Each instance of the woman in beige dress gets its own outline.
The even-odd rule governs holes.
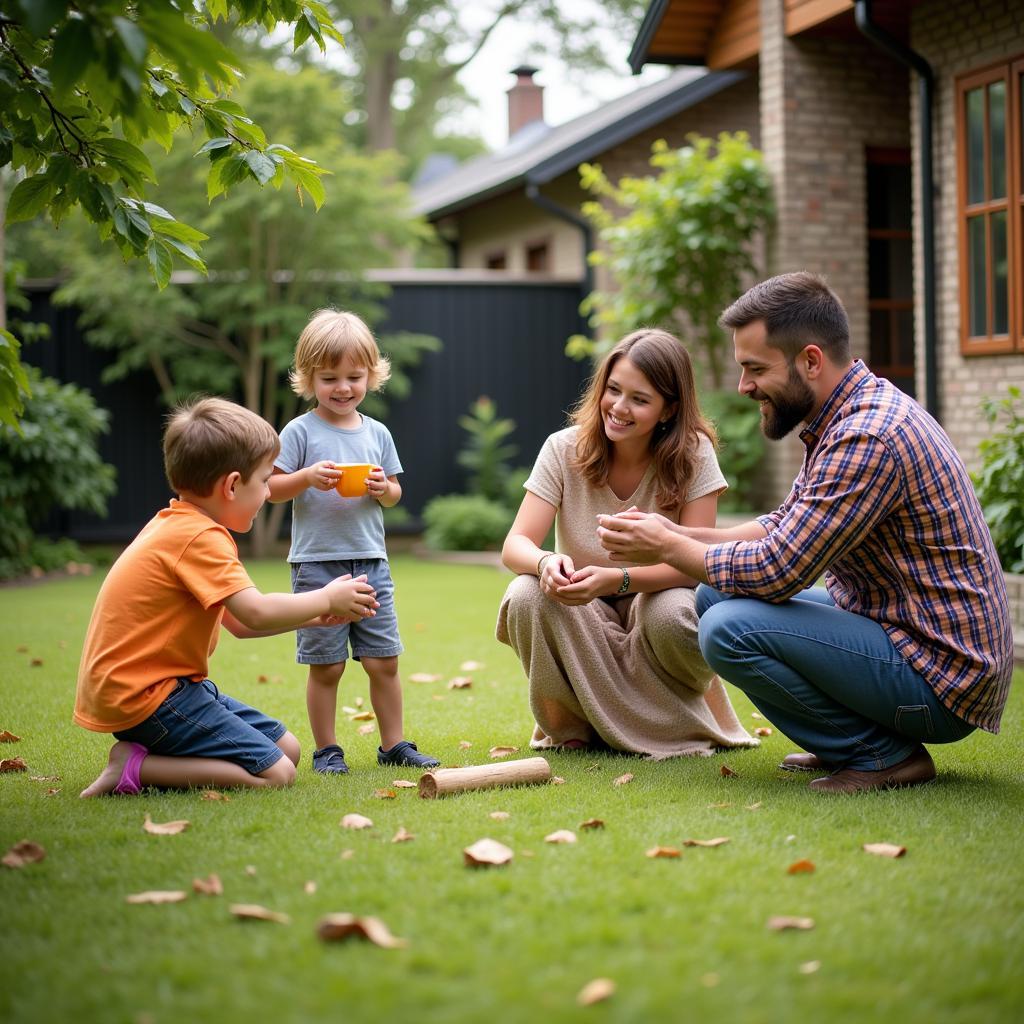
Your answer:
[[[600,365],[572,416],[573,425],[548,437],[524,486],[526,494],[503,547],[502,562],[518,576],[508,587],[499,612],[496,638],[514,648],[529,679],[530,704],[536,722],[531,747],[577,749],[603,746],[658,758],[710,753],[719,748],[758,745],[739,723],[722,685],[705,663],[698,648],[693,579],[666,565],[627,567],[612,563],[596,538],[596,516],[635,508],[655,510],[686,526],[714,527],[718,496],[727,485],[716,460],[714,429],[699,411],[689,353],[673,335],[659,330],[639,330],[622,339]],[[555,525],[556,551],[540,547]]]

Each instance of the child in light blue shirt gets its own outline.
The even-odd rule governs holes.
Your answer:
[[[401,685],[397,657],[403,651],[394,606],[394,589],[386,553],[382,509],[397,504],[403,492],[396,476],[403,471],[392,437],[384,425],[357,411],[367,392],[380,389],[391,373],[368,327],[355,314],[325,309],[314,314],[298,341],[291,381],[296,394],[317,400],[315,408],[287,424],[281,434],[281,449],[270,480],[271,502],[293,500],[292,542],[289,557],[295,594],[322,587],[321,580],[349,573],[354,577],[365,574],[380,606],[373,618],[334,627],[297,630],[297,662],[308,665],[307,708],[315,745],[312,768],[321,774],[345,774],[349,770],[335,732],[338,685],[351,647],[352,657],[361,662],[369,680],[370,698],[380,729],[379,765],[432,768],[440,762],[418,751],[416,744],[404,739]],[[343,472],[338,466],[360,463],[372,465],[361,495],[343,498],[336,488]]]

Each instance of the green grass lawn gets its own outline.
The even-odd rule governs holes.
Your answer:
[[[1017,1021],[1024,1019],[1024,860],[1020,845],[1024,800],[1021,672],[999,737],[977,733],[957,745],[932,748],[940,780],[920,789],[848,798],[814,797],[802,778],[775,769],[790,744],[776,732],[754,751],[658,763],[623,757],[553,754],[548,758],[565,785],[478,792],[430,802],[403,788],[392,801],[373,794],[404,775],[375,765],[376,736],[359,736],[356,721],[340,723],[351,775],[327,780],[310,773],[303,670],[294,663],[291,636],[243,642],[224,634],[210,673],[223,690],[283,719],[304,743],[298,784],[288,791],[231,793],[230,802],[201,800],[199,793],[147,793],[138,798],[77,799],[105,761],[109,739],[74,726],[70,719],[79,650],[99,579],[82,577],[0,590],[0,726],[23,737],[0,754],[25,758],[29,772],[0,775],[0,853],[23,838],[45,846],[47,859],[19,870],[0,868],[0,1020],[7,1022],[352,1022],[720,1021],[724,1022]],[[403,556],[393,562],[403,634],[407,735],[447,764],[489,763],[488,748],[508,744],[530,757],[526,683],[513,653],[492,639],[496,608],[508,577],[492,568],[427,564]],[[341,911],[377,916],[409,946],[391,951],[360,942],[324,944],[314,934],[320,916]],[[462,849],[486,835],[516,851],[511,865],[483,870],[463,866]],[[255,903],[290,916],[290,925],[237,920],[227,910],[232,902]],[[574,1000],[585,983],[601,975],[615,980],[616,993],[605,1003],[581,1008]],[[648,859],[646,849],[721,836],[731,841],[715,849],[685,848],[680,859]],[[160,906],[128,905],[128,893],[189,889],[186,902]],[[288,589],[286,566],[267,562],[250,567],[262,589]],[[192,826],[179,836],[153,836],[141,829],[147,811],[156,822],[187,818]],[[772,915],[811,916],[814,930],[771,932],[765,925]],[[367,697],[365,677],[355,665],[343,681],[340,704]],[[465,660],[482,662],[469,689],[445,688]],[[905,845],[901,860],[870,856],[860,848],[867,841]],[[193,877],[221,877],[223,896],[191,895]],[[368,815],[375,827],[358,833],[338,827],[348,811]],[[578,831],[577,845],[546,845],[543,837],[558,828]],[[742,720],[754,728],[749,702],[731,691]],[[789,875],[788,866],[804,858],[815,863],[814,873]],[[414,671],[441,674],[432,685],[407,681]],[[412,842],[390,842],[400,825],[416,835]],[[606,821],[603,831],[578,830],[592,816]],[[626,771],[635,779],[617,788],[611,781]]]

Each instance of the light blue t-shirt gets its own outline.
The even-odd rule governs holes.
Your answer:
[[[311,487],[300,492],[293,500],[292,543],[288,558],[290,563],[348,560],[363,558],[387,558],[382,511],[380,504],[368,495],[345,499],[334,489],[323,491]],[[384,425],[364,414],[357,429],[344,429],[332,426],[312,411],[288,423],[281,433],[281,451],[274,465],[285,473],[291,473],[324,460],[340,463],[368,463],[381,466],[388,477],[403,472],[392,437]]]

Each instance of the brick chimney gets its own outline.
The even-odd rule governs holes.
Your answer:
[[[516,75],[516,82],[508,92],[508,133],[510,139],[521,129],[527,125],[544,119],[543,104],[543,88],[532,80],[538,69],[534,67],[522,65],[512,70],[512,74]]]

